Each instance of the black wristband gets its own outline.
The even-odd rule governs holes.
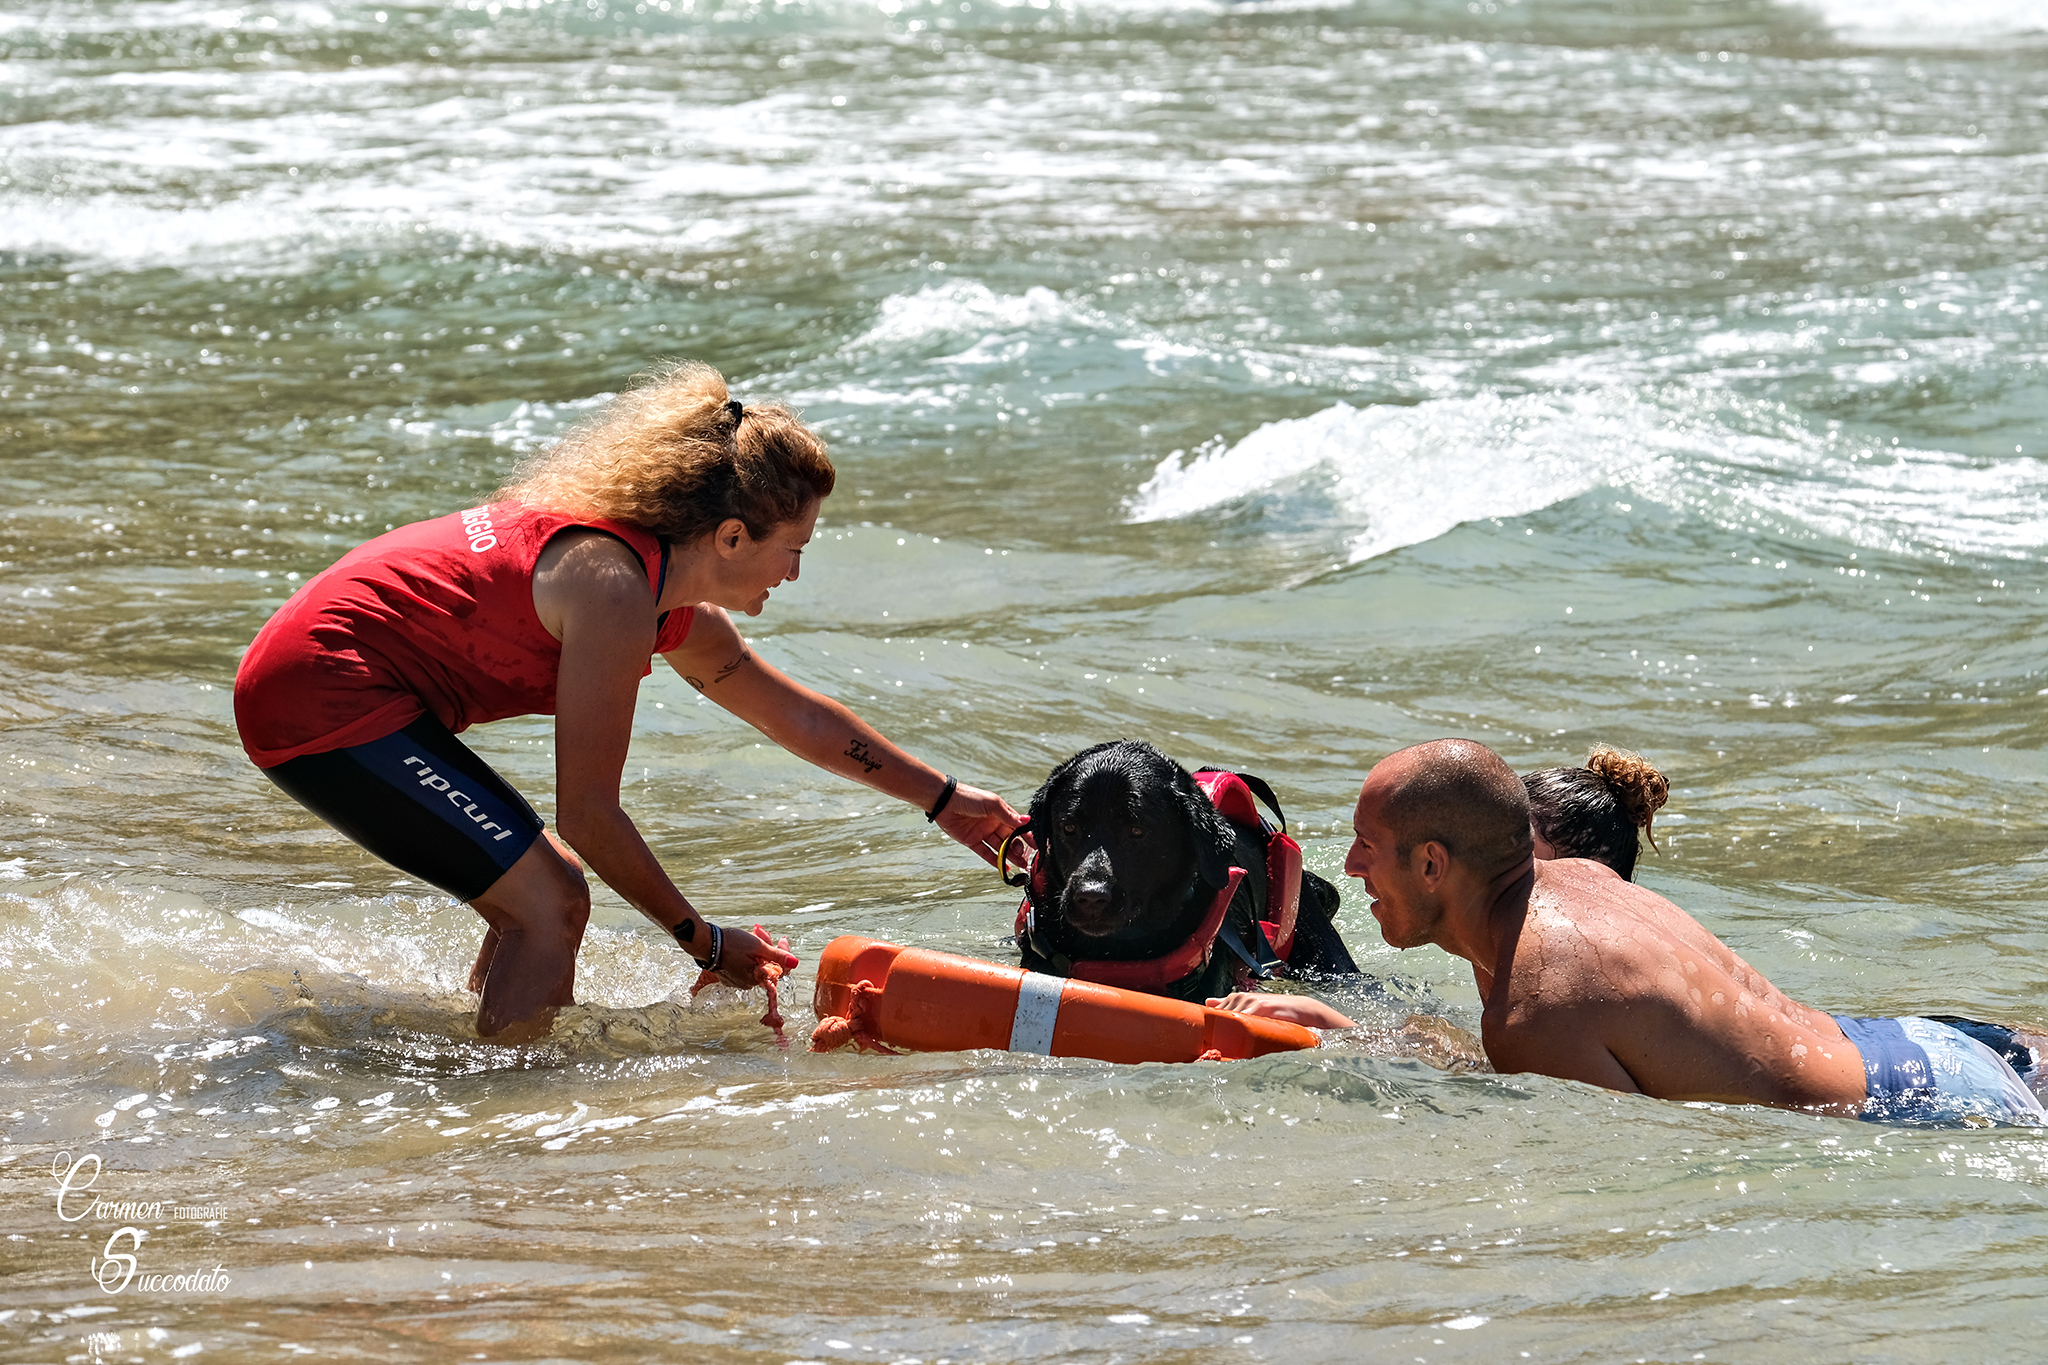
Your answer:
[[[947,806],[956,791],[958,784],[956,777],[947,774],[944,786],[935,803],[927,813],[927,822],[934,822]]]
[[[694,923],[686,920],[672,927],[671,933],[702,970],[716,972],[722,957],[722,931],[720,927],[707,921],[705,923],[710,935],[710,951],[708,957],[700,959],[690,952],[690,940],[694,938]]]

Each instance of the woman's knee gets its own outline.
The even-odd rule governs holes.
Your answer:
[[[590,886],[582,870],[561,858],[547,840],[536,840],[521,859],[471,905],[499,933],[556,934],[567,938],[571,944],[579,943],[588,922],[591,906]]]
[[[525,926],[530,933],[550,929],[562,936],[572,949],[579,944],[588,924],[592,904],[590,886],[580,870],[563,868],[564,875],[555,878],[543,905],[541,918]]]

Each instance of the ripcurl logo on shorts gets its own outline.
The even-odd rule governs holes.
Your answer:
[[[481,828],[481,832],[500,830],[491,841],[498,842],[514,833],[504,828],[478,809],[472,797],[453,786],[451,782],[437,773],[423,760],[416,755],[410,755],[402,761],[402,766],[418,765],[420,785],[445,794],[449,802],[459,808]]]
[[[498,543],[487,506],[464,511],[460,515],[463,532],[469,539],[469,547],[473,552],[482,553],[495,547]]]

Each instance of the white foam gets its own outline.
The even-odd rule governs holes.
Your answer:
[[[1455,228],[1489,228],[1498,226],[1511,220],[1514,215],[1511,209],[1502,205],[1486,203],[1475,203],[1451,209],[1444,216],[1445,225]]]
[[[173,0],[159,4],[126,4],[97,7],[97,11],[64,13],[62,30],[73,34],[156,32],[183,29],[230,31],[246,27],[262,32],[332,29],[337,19],[330,7],[315,0],[270,0],[255,14],[252,7],[211,0]],[[53,15],[47,10],[23,6],[19,12],[0,13],[0,33],[33,26],[49,31]],[[393,0],[389,8],[420,8],[418,4],[402,5]]]
[[[1142,522],[1182,517],[1291,485],[1317,482],[1340,521],[1355,527],[1350,552],[1354,562],[1435,537],[1470,519],[1522,515],[1582,493],[1657,454],[1657,435],[1637,419],[1605,408],[1597,396],[1437,399],[1412,407],[1354,408],[1342,402],[1309,417],[1268,423],[1228,449],[1204,453],[1186,464],[1178,451],[1163,460],[1132,502],[1129,519]]]
[[[162,84],[221,88],[242,115],[230,121],[146,116],[88,126],[47,119],[0,127],[0,157],[27,169],[16,187],[34,184],[38,167],[93,167],[102,181],[157,180],[167,171],[244,171],[260,187],[224,203],[180,203],[181,194],[87,193],[58,198],[16,190],[0,197],[0,250],[53,251],[128,267],[163,264],[199,269],[306,265],[339,249],[418,244],[420,231],[518,250],[719,249],[763,228],[747,202],[769,197],[784,221],[843,219],[875,194],[863,168],[820,176],[795,153],[811,145],[798,130],[806,109],[798,95],[779,94],[733,106],[709,107],[674,98],[600,104],[547,100],[532,108],[507,108],[499,73],[476,73],[477,93],[408,108],[404,70],[319,72],[127,73],[118,78],[143,89]],[[703,138],[718,154],[620,159],[615,129],[623,124]],[[54,94],[79,83],[44,72],[36,77]],[[329,103],[347,112],[303,113],[304,106]]]
[[[940,409],[956,407],[974,397],[974,387],[964,383],[884,389],[857,381],[794,391],[786,395],[785,400],[800,411],[812,405],[834,403],[857,407],[883,406]]]
[[[973,280],[951,280],[922,287],[913,295],[894,295],[882,301],[876,323],[850,345],[852,349],[904,348],[934,341],[981,334],[969,351],[947,359],[960,364],[988,364],[997,357],[980,350],[1001,346],[1005,335],[1024,330],[1048,329],[1082,318],[1080,311],[1065,303],[1053,290],[1042,286],[1029,287],[1022,295],[1000,294]]]
[[[495,445],[526,453],[559,439],[572,426],[610,402],[615,393],[604,392],[555,404],[542,401],[504,400],[474,407],[448,409],[431,419],[406,424],[406,429],[415,435],[489,440]]]
[[[1342,402],[1310,416],[1263,425],[1230,447],[1163,459],[1129,505],[1130,521],[1184,518],[1246,502],[1306,502],[1348,534],[1353,562],[1434,538],[1468,521],[1525,515],[1608,486],[1738,531],[1820,540],[1906,554],[1962,554],[2030,558],[2048,551],[2048,463],[2020,455],[1994,460],[1801,431],[1767,405],[1744,405],[1723,395],[1683,395],[1665,407],[1620,390],[1592,390],[1572,395],[1438,399],[1410,407],[1354,408]]]
[[[0,200],[0,249],[29,252],[53,251],[132,267],[169,262],[190,262],[226,255],[242,256],[253,246],[269,259],[314,245],[332,246],[333,238],[307,215],[273,202],[245,200],[211,206],[163,209],[137,204],[125,196],[105,195],[69,201],[38,199]]]
[[[2048,553],[2048,462],[2018,455],[1988,461],[1950,452],[1810,436],[1747,435],[1721,432],[1715,446],[1686,460],[1645,467],[1630,482],[1635,491],[1673,507],[1695,513],[1729,529],[1837,541],[1859,547],[1911,555],[1970,555],[2025,559]]]
[[[1927,48],[1972,47],[2013,38],[2048,38],[2048,12],[2038,0],[1804,0],[1796,7],[1816,12],[1838,39],[1877,46]]]

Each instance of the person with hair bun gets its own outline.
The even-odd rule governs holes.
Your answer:
[[[1669,785],[1663,774],[1639,755],[1597,744],[1583,767],[1554,767],[1527,774],[1522,779],[1528,795],[1537,859],[1586,858],[1606,864],[1626,880],[1632,880],[1639,849],[1638,831],[1656,847],[1651,828],[1655,815],[1668,801]]]
[[[1587,856],[1541,857],[1537,830],[1565,839],[1530,803],[1530,788],[1496,752],[1472,740],[1445,738],[1398,751],[1373,766],[1360,790],[1344,871],[1362,880],[1386,943],[1400,950],[1432,944],[1469,962],[1482,1004],[1481,1041],[1488,1060],[1501,1073],[1531,1072],[1667,1099],[1761,1104],[1854,1116],[1889,1123],[2048,1125],[2040,1096],[2048,1039],[2035,1030],[1941,1014],[1887,1019],[1831,1014],[1791,999],[1678,905],[1629,881],[1605,861]],[[1645,795],[1622,830],[1646,826],[1665,784],[1647,780],[1648,765],[1621,754],[1619,764],[1596,753],[1583,778],[1564,779],[1577,792],[1591,779],[1608,784],[1617,805],[1624,791]]]
[[[239,732],[249,757],[278,787],[379,858],[469,904],[489,925],[470,976],[480,1036],[511,1042],[540,1036],[573,997],[575,959],[591,906],[584,864],[674,938],[710,980],[769,989],[768,1024],[777,1025],[774,982],[798,960],[763,932],[730,933],[706,920],[670,879],[619,803],[637,690],[657,653],[700,692],[807,761],[910,803],[986,861],[1022,817],[998,796],[966,785],[902,751],[843,705],[799,685],[752,654],[728,613],[759,614],[775,586],[794,580],[835,473],[822,443],[786,407],[735,402],[714,368],[681,362],[649,377],[518,471],[489,503],[376,536],[309,581],[265,624],[241,663],[233,694]],[[517,791],[455,736],[471,725],[528,713],[555,716],[557,840]]]

